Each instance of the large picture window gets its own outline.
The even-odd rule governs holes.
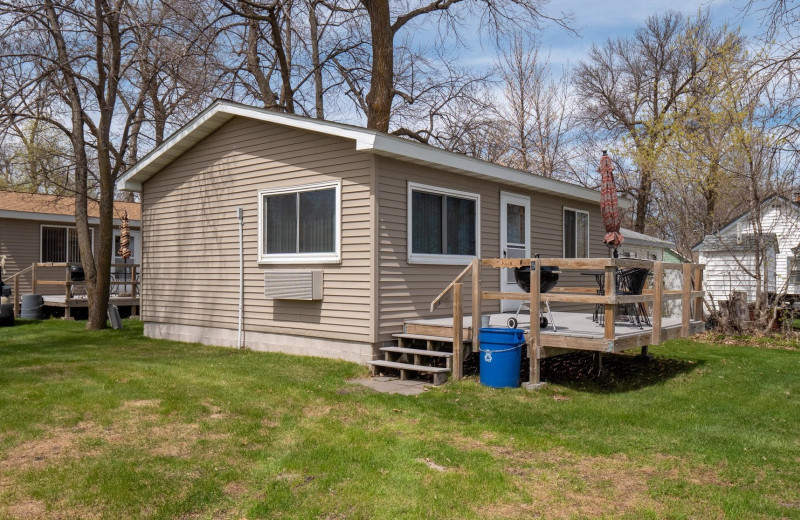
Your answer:
[[[408,259],[410,263],[462,264],[479,255],[479,222],[480,196],[475,194],[417,184],[409,182],[408,195],[409,206],[408,211]]]
[[[589,213],[584,211],[564,208],[563,215],[563,232],[564,258],[585,258],[589,256]]]
[[[259,236],[259,262],[323,263],[328,262],[339,262],[340,256],[340,182],[334,182],[287,188],[264,190],[259,192],[260,231]]]
[[[59,226],[41,226],[40,245],[40,262],[71,263],[81,263],[78,241],[77,229],[73,227]],[[93,231],[92,229],[91,237],[93,246]]]

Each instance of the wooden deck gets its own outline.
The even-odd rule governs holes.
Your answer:
[[[73,308],[88,308],[88,301],[86,297],[67,298],[63,295],[43,295],[43,303],[44,307],[50,307],[70,309]],[[140,299],[137,297],[111,295],[108,303],[121,307],[127,306],[138,307],[140,304]]]
[[[32,294],[37,294],[37,288],[45,286],[57,286],[62,293],[57,295],[43,295],[43,307],[65,308],[65,318],[71,318],[70,310],[74,308],[88,308],[88,301],[85,295],[86,290],[84,281],[72,281],[70,267],[81,265],[74,263],[33,263],[32,265],[14,274],[6,283],[13,286],[14,316],[20,316],[20,305],[21,301],[20,284],[23,277],[28,277]],[[111,269],[122,268],[128,270],[125,279],[111,279],[112,292],[108,303],[121,307],[131,306],[133,316],[138,309],[140,302],[138,291],[140,283],[137,274],[140,264],[126,263],[111,263]],[[60,271],[60,280],[48,279],[44,280],[39,277],[44,270],[55,270]],[[118,292],[123,294],[113,294]]]
[[[550,327],[540,329],[540,345],[543,349],[541,359],[579,350],[613,353],[646,346],[653,344],[653,327],[643,324],[641,329],[627,320],[617,320],[615,324],[615,338],[605,339],[605,328],[592,320],[592,314],[565,312],[552,312],[556,327],[556,332]],[[404,333],[446,337],[453,337],[453,317],[407,320],[404,326]],[[661,319],[661,341],[667,341],[681,336],[682,322],[681,317]],[[507,327],[508,318],[513,317],[515,313],[499,313],[482,316],[488,319],[490,327]],[[462,321],[462,337],[466,340],[473,339],[472,316],[463,316]],[[526,337],[530,336],[529,324],[531,315],[520,313],[518,328],[525,329]],[[703,321],[690,320],[690,334],[701,332],[705,325]]]
[[[570,303],[594,306],[604,318],[602,327],[591,321],[590,313],[568,316],[561,312],[555,320],[558,327],[556,331],[534,327],[527,332],[527,352],[531,360],[528,388],[540,388],[540,360],[545,357],[576,350],[595,351],[598,367],[602,366],[602,352],[616,352],[641,347],[646,354],[647,345],[657,345],[669,339],[692,336],[703,329],[703,301],[705,294],[703,287],[703,265],[691,263],[678,264],[634,259],[594,258],[541,258],[507,259],[474,259],[430,304],[431,313],[449,297],[452,303],[452,320],[449,329],[452,335],[453,353],[453,379],[462,378],[463,362],[461,355],[464,338],[471,339],[473,351],[480,349],[479,336],[474,338],[470,318],[468,327],[453,327],[452,323],[463,323],[463,280],[471,279],[471,311],[482,316],[482,302],[488,300],[520,300],[520,292],[486,291],[481,282],[481,270],[488,269],[530,267],[529,309],[541,309],[544,303]],[[597,287],[557,287],[546,293],[539,292],[542,267],[556,267],[559,271],[580,270],[598,270],[603,272],[604,288],[599,292]],[[652,290],[636,294],[618,292],[617,275],[621,269],[646,268],[652,275]],[[640,329],[625,323],[617,323],[617,312],[620,305],[636,305],[648,310],[653,325]],[[664,286],[664,274],[669,269],[682,273],[680,290],[666,290]],[[681,316],[679,320],[663,317],[664,303],[671,300],[679,300],[681,304]],[[435,335],[431,328],[437,325],[425,319],[426,323],[411,323],[410,328],[418,333]],[[438,335],[446,336],[447,326],[442,326]]]

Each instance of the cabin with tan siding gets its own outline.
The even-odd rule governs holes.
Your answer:
[[[446,308],[430,313],[431,300],[475,257],[496,258],[508,255],[563,257],[566,249],[593,257],[607,257],[597,191],[507,168],[366,129],[264,110],[218,100],[131,168],[118,182],[119,189],[140,192],[142,201],[141,315],[147,336],[367,362],[403,325],[404,320],[448,314]],[[501,286],[502,270],[486,270],[482,284],[504,290]],[[519,229],[516,242],[501,239],[501,227]],[[575,272],[564,276],[562,285],[587,285]],[[486,302],[483,312],[500,311],[498,302]],[[241,272],[239,209],[241,213]]]
[[[75,225],[75,200],[71,197],[46,194],[13,192],[0,190],[0,255],[7,257],[3,277],[7,284],[12,276],[34,264],[53,262],[71,262],[78,263],[80,259],[77,252],[77,237]],[[131,233],[131,243],[132,257],[127,261],[132,264],[138,262],[139,254],[140,204],[133,202],[115,202],[114,239],[118,243],[120,221],[123,211],[128,211]],[[37,281],[64,281],[64,269],[42,268],[37,271]],[[90,226],[95,236],[99,236],[98,207],[96,203],[89,203]],[[35,292],[44,295],[59,295],[64,293],[64,287],[40,284]],[[31,276],[22,276],[19,282],[20,294],[32,293]],[[99,245],[95,240],[94,245],[96,251]]]

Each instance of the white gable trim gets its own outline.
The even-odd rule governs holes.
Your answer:
[[[147,155],[124,174],[116,183],[121,190],[142,192],[142,184],[196,144],[236,116],[244,117],[305,130],[355,141],[355,149],[418,164],[429,166],[461,174],[584,201],[600,202],[599,191],[505,167],[372,130],[336,123],[276,112],[226,101],[218,100]],[[621,197],[619,206],[626,208],[630,206],[630,202]]]

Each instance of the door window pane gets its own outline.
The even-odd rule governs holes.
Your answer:
[[[506,240],[508,244],[525,244],[525,207],[513,204],[506,204],[507,220]]]
[[[566,258],[576,258],[576,246],[575,227],[576,217],[575,212],[568,210],[564,212],[564,250]]]

